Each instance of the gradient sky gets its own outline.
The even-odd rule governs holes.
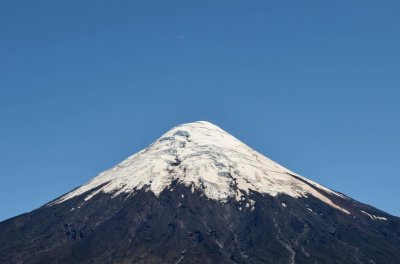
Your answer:
[[[400,117],[400,1],[313,1],[161,0],[130,1],[78,0],[1,0],[0,8],[0,221],[34,209],[76,187],[130,155],[145,147],[175,125],[198,120],[207,120],[216,124],[257,150],[290,169],[326,186],[395,215],[400,215]]]

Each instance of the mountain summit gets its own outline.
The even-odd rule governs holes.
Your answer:
[[[178,126],[167,132],[147,148],[133,155],[112,168],[100,174],[87,183],[36,210],[0,223],[0,263],[6,263],[400,263],[400,219],[324,187],[285,168],[252,149],[220,128],[208,122],[200,121]]]
[[[59,203],[83,193],[90,192],[84,199],[88,200],[100,192],[109,193],[114,196],[125,193],[133,194],[138,190],[144,188],[158,195],[175,181],[189,187],[202,190],[209,199],[225,202],[231,197],[239,201],[252,191],[275,196],[281,193],[296,197],[304,197],[311,195],[332,206],[348,214],[347,210],[338,206],[325,196],[324,192],[342,197],[343,195],[336,193],[294,173],[260,154],[215,125],[204,121],[200,121],[175,127],[166,133],[147,148],[128,158],[116,166],[102,173],[86,184],[57,200],[53,204]],[[325,191],[318,193],[317,189]]]

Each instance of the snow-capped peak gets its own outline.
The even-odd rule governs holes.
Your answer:
[[[111,193],[115,196],[124,193],[134,194],[136,190],[144,188],[158,195],[174,181],[178,182],[197,189],[201,189],[208,198],[224,202],[230,198],[241,199],[244,194],[254,191],[275,196],[282,193],[295,197],[304,197],[311,195],[336,208],[348,214],[347,210],[336,205],[327,197],[317,190],[320,189],[328,193],[340,196],[341,195],[296,174],[267,158],[249,147],[214,124],[202,121],[182,125],[175,127],[166,133],[147,148],[126,159],[114,167],[101,173],[90,181],[82,186],[56,200],[53,204],[60,203],[66,200],[94,189],[85,199],[89,200],[99,192]]]

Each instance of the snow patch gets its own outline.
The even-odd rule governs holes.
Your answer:
[[[378,216],[371,214],[368,213],[362,210],[360,211],[370,217],[371,220],[378,220],[387,221],[387,218],[386,217]]]
[[[324,195],[312,187],[316,187],[328,193],[344,198],[344,196],[296,174],[278,164],[249,147],[220,128],[208,122],[200,121],[175,127],[166,133],[147,148],[126,159],[112,168],[101,173],[90,181],[52,203],[57,204],[94,189],[99,188],[85,197],[86,202],[101,192],[113,194],[113,197],[126,193],[133,193],[143,188],[158,195],[175,181],[191,188],[192,193],[197,189],[202,191],[207,198],[224,202],[231,198],[241,201],[250,191],[254,191],[275,196],[282,193],[296,198],[305,197],[311,195],[339,210],[348,214],[347,210],[337,205]]]

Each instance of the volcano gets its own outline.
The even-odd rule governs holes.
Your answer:
[[[175,127],[163,135],[151,145],[97,176],[87,183],[31,212],[0,222],[0,263],[221,263],[400,263],[400,219],[314,182],[287,169],[252,149],[220,128],[208,122],[200,121]]]

